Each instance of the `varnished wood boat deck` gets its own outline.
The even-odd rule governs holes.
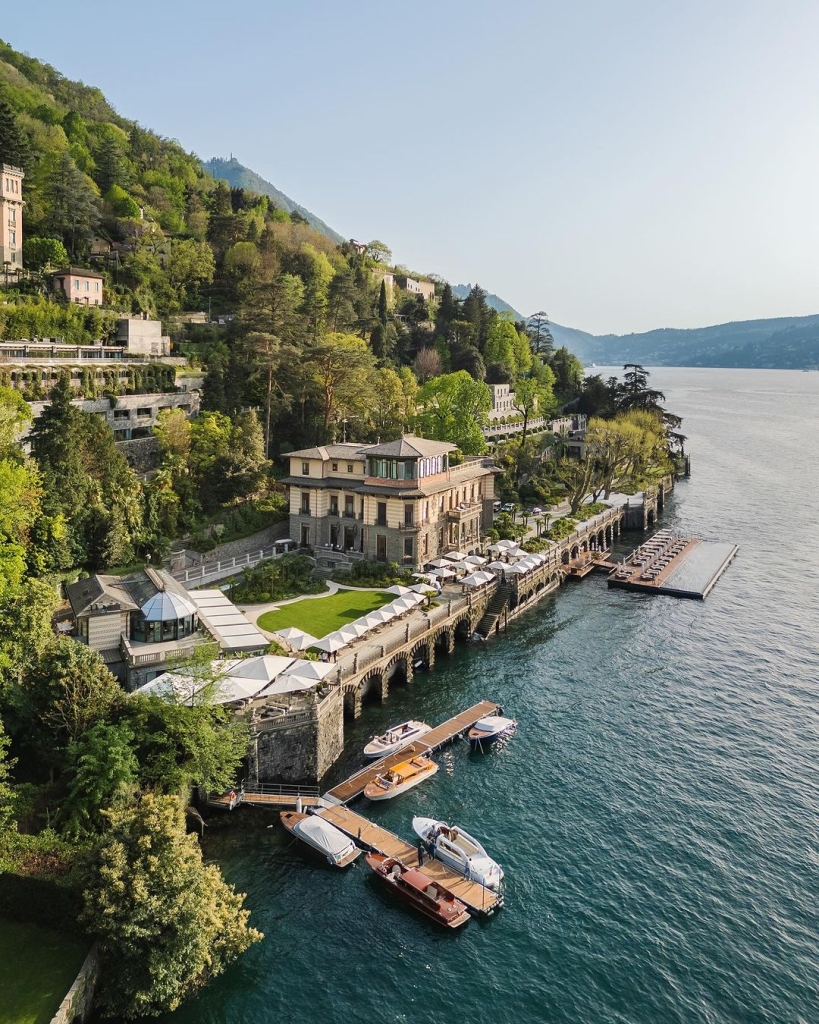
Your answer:
[[[297,808],[299,798],[303,809],[320,806],[320,799],[318,795],[242,792],[232,802],[228,794],[209,796],[207,802],[210,807],[217,809],[231,810],[243,804],[253,806],[268,807],[287,810]]]
[[[346,804],[362,795],[365,788],[378,774],[418,754],[430,754],[465,732],[484,716],[497,713],[499,707],[495,702],[482,701],[438,726],[422,737],[395,753],[374,762],[333,788],[323,795],[323,799],[331,803]]]
[[[408,867],[418,866],[418,848],[346,807],[341,805],[334,805],[317,812],[360,845],[370,850],[375,850],[399,860]],[[504,904],[502,895],[465,878],[437,860],[428,858],[425,853],[422,870],[433,879],[443,885],[467,906],[472,913],[481,916],[488,916]]]

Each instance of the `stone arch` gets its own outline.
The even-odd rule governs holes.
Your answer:
[[[473,631],[469,615],[464,615],[455,623],[454,630],[454,640],[459,641],[469,640]]]
[[[412,681],[412,660],[405,654],[399,654],[391,659],[386,668],[385,673],[389,685],[396,683],[407,683]]]
[[[600,551],[605,550],[605,532],[602,528],[597,535],[597,546]]]
[[[362,704],[365,699],[378,698],[383,702],[387,698],[389,686],[385,671],[381,669],[375,669],[365,675],[359,684],[359,700]]]
[[[576,559],[579,555],[580,550],[577,544],[574,544],[571,549],[571,559]]]
[[[416,671],[415,666],[418,661],[422,662],[425,667],[430,668],[434,663],[434,645],[431,645],[427,640],[423,640],[415,645],[411,650],[410,655],[410,661],[413,668],[413,672]]]
[[[354,686],[350,686],[343,691],[343,708],[345,717],[356,718],[360,715],[360,700],[357,699],[357,688]]]
[[[567,547],[563,552],[562,556],[561,561],[563,565],[568,565],[570,561],[571,557],[570,552]]]
[[[661,482],[658,487],[657,500],[657,506],[658,512],[662,512],[664,507],[665,486]]]
[[[448,654],[452,652],[454,645],[454,636],[452,628],[445,626],[436,633],[434,641],[436,652],[440,652]]]
[[[654,508],[649,507],[647,511],[646,522],[648,528],[654,525],[656,521],[656,516]]]

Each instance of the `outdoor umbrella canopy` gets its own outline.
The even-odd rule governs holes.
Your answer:
[[[290,645],[293,650],[301,652],[315,645],[317,638],[305,632],[304,635],[299,639],[290,641]]]
[[[437,569],[451,567],[451,562],[446,559],[442,557],[425,564],[433,567],[433,571]]]
[[[336,667],[328,663],[316,662],[304,659],[299,659],[277,678],[280,680],[296,678],[303,680],[315,682],[320,682],[330,673],[336,671]]]
[[[469,555],[463,560],[467,563],[472,566],[480,566],[486,564],[487,559],[481,556],[477,555]]]
[[[295,627],[287,627],[275,632],[275,635],[289,642],[296,639],[299,639],[307,634],[302,630]]]
[[[347,645],[347,641],[341,636],[339,632],[332,632],[314,643],[312,646],[317,649],[325,651],[329,653],[334,653],[342,649]]]
[[[405,594],[409,592],[410,588],[400,585],[396,584],[386,588],[385,592],[388,593],[400,596]]]
[[[481,581],[477,578],[476,574],[472,574],[465,577],[460,581],[466,586],[474,587],[480,585]]]
[[[295,676],[282,675],[271,683],[263,690],[258,695],[259,697],[277,694],[282,694],[296,692],[315,688],[317,684],[315,680],[309,680]]]
[[[414,607],[417,603],[417,595],[413,594],[410,596],[402,597],[397,599],[391,603],[391,607],[400,611],[407,611]]]
[[[413,586],[411,590],[419,595],[424,596],[436,593],[435,588],[427,584],[420,583]]]
[[[508,567],[508,563],[498,560],[496,560],[488,564],[487,568],[492,570],[499,571],[505,570]]]
[[[511,539],[503,539],[498,541],[496,547],[501,550],[505,549],[516,548],[518,543]]]
[[[451,551],[444,554],[444,558],[454,562],[459,562],[467,558],[467,556],[465,553],[458,551]]]
[[[338,630],[338,634],[346,639],[348,642],[361,636],[367,632],[367,628],[358,620],[347,624]]]
[[[474,572],[473,577],[480,580],[482,584],[483,583],[488,583],[494,581],[496,578],[494,574],[490,572],[486,571],[479,571],[475,573]]]
[[[376,609],[368,614],[367,619],[371,618],[382,623],[386,623],[396,616],[392,614],[386,609],[390,606],[383,606],[382,608]]]
[[[441,579],[446,579],[455,577],[455,573],[452,569],[448,568],[436,568],[431,574],[431,575]]]
[[[411,574],[413,578],[429,582],[434,579],[431,573],[427,572],[422,573],[420,572]]]
[[[257,680],[268,683],[291,665],[294,659],[287,657],[268,655],[263,655],[255,657],[242,659],[227,663],[229,667],[225,669],[224,675],[233,678],[247,680]]]

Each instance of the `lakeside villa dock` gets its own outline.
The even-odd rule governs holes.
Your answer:
[[[662,594],[679,597],[703,600],[708,594],[738,552],[738,546],[730,543],[709,541],[675,536],[669,530],[662,530],[636,549],[621,564],[601,563],[609,571],[608,586],[653,594]]]
[[[339,829],[360,846],[396,858],[408,867],[418,865],[418,846],[408,842],[341,804],[323,808],[317,813]],[[424,853],[421,866],[424,873],[447,888],[477,916],[489,916],[503,905],[503,896],[459,874],[436,859],[431,859]]]
[[[335,805],[344,805],[356,799],[362,795],[366,786],[379,774],[412,757],[421,754],[429,755],[465,733],[478,721],[485,716],[499,713],[500,707],[496,702],[482,701],[432,729],[429,733],[399,751],[372,763],[323,794],[323,802]]]

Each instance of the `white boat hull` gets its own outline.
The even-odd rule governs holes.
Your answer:
[[[364,747],[364,756],[369,759],[379,759],[397,752],[431,731],[431,727],[425,723],[412,721],[394,727],[381,736],[375,738]],[[391,743],[388,737],[395,736]]]
[[[488,855],[482,845],[470,835],[456,826],[451,829],[446,822],[428,818],[414,817],[413,828],[416,833],[427,845],[432,856],[467,878],[493,890],[498,890],[504,875],[502,867]],[[464,848],[459,846],[457,837],[453,842],[443,833],[454,833],[460,838]]]

